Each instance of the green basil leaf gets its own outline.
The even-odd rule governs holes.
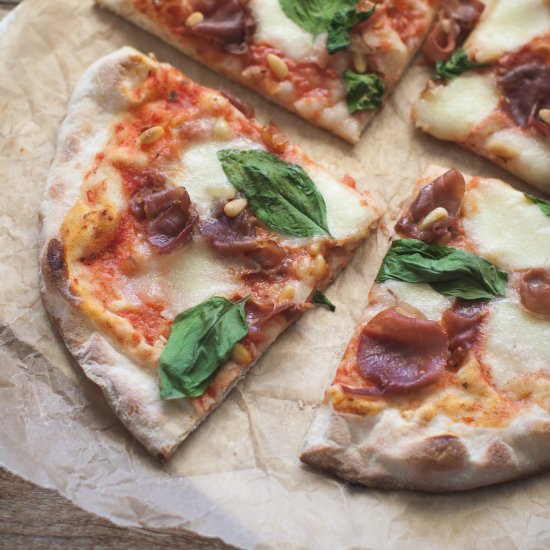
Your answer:
[[[340,10],[352,7],[356,5],[359,0],[279,0],[279,3],[284,13],[297,25],[311,33],[315,37],[323,32],[327,31],[330,23],[335,16]]]
[[[445,61],[440,61],[436,62],[435,71],[433,78],[434,80],[447,79],[454,79],[467,71],[488,66],[487,64],[480,64],[470,61],[466,52],[463,48],[458,48],[453,53],[449,59]]]
[[[550,216],[550,201],[547,201],[526,193],[524,193],[524,196],[531,201],[536,204],[539,208],[546,216]]]
[[[327,51],[331,54],[341,50],[347,50],[350,45],[352,27],[369,19],[374,14],[376,7],[376,3],[369,11],[363,12],[356,11],[355,7],[351,6],[338,10],[328,24]]]
[[[174,320],[169,338],[160,356],[159,365],[159,375],[160,395],[163,400],[200,396],[204,393],[220,367],[230,359],[234,345],[248,334],[248,326],[244,310],[247,297],[235,304],[221,297],[214,297],[179,314]]]
[[[506,293],[508,274],[483,258],[462,250],[435,244],[427,244],[419,240],[411,239],[395,240],[388,252],[376,279],[378,283],[391,279],[414,283],[428,283],[435,290],[443,295],[452,296],[469,300],[487,300],[497,297],[503,297]]]
[[[316,289],[314,293],[312,298],[312,302],[316,304],[328,306],[326,307],[332,312],[336,311],[336,306],[318,289]]]
[[[347,94],[348,111],[352,114],[358,111],[375,109],[380,107],[385,89],[385,85],[381,78],[374,74],[362,74],[356,73],[350,70],[346,70],[343,75],[344,83]]]
[[[282,234],[298,237],[307,237],[326,234],[330,236],[328,225],[325,201],[308,174],[298,165],[284,162],[275,155],[258,149],[246,150],[227,149],[218,151],[218,157],[229,180],[236,189],[245,196],[252,211],[271,229]]]

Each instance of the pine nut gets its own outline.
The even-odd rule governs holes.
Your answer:
[[[447,218],[449,216],[448,211],[442,207],[438,207],[433,210],[420,222],[419,227],[422,230],[428,229],[430,227],[435,223],[442,220]]]
[[[543,121],[548,124],[550,124],[550,109],[546,108],[545,109],[541,109],[539,112],[539,116],[541,119]]]
[[[282,290],[280,294],[279,295],[279,300],[282,301],[288,300],[294,297],[295,293],[295,287],[292,285],[286,285]]]
[[[451,20],[449,19],[443,19],[441,22],[441,27],[446,34],[449,34],[451,31]]]
[[[358,52],[353,52],[353,64],[355,69],[357,73],[365,73],[367,69],[367,59],[365,55],[365,54]]]
[[[311,269],[311,261],[309,257],[306,257],[301,260],[295,267],[295,272],[298,278],[300,279],[304,279],[309,273]]]
[[[212,130],[212,135],[214,139],[221,140],[227,140],[233,137],[233,131],[231,127],[225,119],[219,118],[215,123]]]
[[[309,244],[307,248],[309,252],[313,255],[316,255],[322,252],[323,246],[321,242],[317,241],[313,242],[314,243]]]
[[[313,266],[313,273],[316,278],[320,278],[321,277],[325,274],[326,270],[326,262],[324,257],[322,254],[318,254],[314,259]]]
[[[225,204],[224,208],[224,212],[228,217],[233,218],[237,216],[246,208],[247,204],[247,200],[244,198],[239,198],[241,199],[236,199],[229,202]]]
[[[164,128],[160,126],[155,126],[146,130],[140,134],[139,139],[142,144],[147,145],[154,143],[163,137],[165,133]]]
[[[248,348],[238,342],[234,347],[232,351],[232,360],[236,363],[240,365],[246,365],[252,363],[252,355],[248,349]]]
[[[185,25],[189,28],[191,28],[200,23],[204,20],[204,15],[200,12],[196,12],[192,13],[186,20]]]
[[[289,70],[287,65],[283,59],[278,56],[274,54],[267,54],[267,61],[270,68],[274,75],[279,79],[283,79],[287,77]]]

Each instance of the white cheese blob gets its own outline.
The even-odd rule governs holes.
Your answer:
[[[520,305],[507,299],[489,302],[490,312],[487,319],[485,332],[487,336],[483,346],[483,353],[484,361],[490,366],[493,380],[497,387],[503,388],[516,377],[532,372],[544,371],[550,374],[550,363],[548,351],[548,343],[550,339],[550,322],[536,318],[523,310]]]
[[[281,51],[292,60],[302,63],[313,62],[325,67],[329,55],[326,50],[326,32],[316,37],[289,19],[283,11],[278,0],[250,0],[248,6],[256,23],[256,29],[253,40],[258,44],[265,44],[273,47]]]
[[[351,239],[366,235],[370,226],[374,222],[376,215],[372,209],[357,191],[339,181],[327,172],[317,167],[313,167],[306,170],[326,202],[328,226],[331,234],[336,240]]]
[[[507,160],[507,166],[510,171],[516,173],[533,185],[546,192],[550,191],[550,140],[529,135],[518,129],[506,129],[495,133],[488,138],[486,144],[488,151],[492,154],[503,157]]]
[[[473,242],[475,248],[474,252],[484,257],[499,266],[508,269],[520,269],[550,265],[550,217],[545,216],[535,204],[525,198],[524,194],[496,180],[480,180],[466,192],[463,210],[463,226],[466,234]]]
[[[417,126],[434,136],[440,139],[461,141],[465,139],[472,129],[492,113],[498,106],[500,100],[493,74],[464,73],[464,75],[451,81],[446,85],[440,85],[426,91],[415,106],[413,113]]]
[[[471,58],[483,63],[497,60],[503,53],[515,51],[528,43],[534,38],[550,32],[550,3],[546,0],[495,0],[486,10],[479,24],[469,37],[465,44],[465,48]]]
[[[440,294],[427,284],[419,283],[410,283],[394,280],[388,280],[381,284],[382,287],[390,291],[396,297],[398,301],[409,305],[423,313],[427,319],[439,321],[445,310],[451,307],[454,299]]]

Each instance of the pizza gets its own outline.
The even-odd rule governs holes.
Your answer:
[[[418,186],[417,193],[396,223],[390,245],[369,295],[369,304],[347,347],[309,433],[301,457],[304,462],[348,480],[373,487],[442,491],[470,489],[524,476],[550,466],[550,357],[547,350],[550,332],[550,202],[526,195],[498,180],[467,176],[459,171],[430,167]]]
[[[262,127],[251,116],[250,109],[235,98],[198,85],[171,66],[126,47],[99,60],[84,73],[74,91],[59,136],[57,152],[49,174],[41,214],[41,265],[43,299],[65,342],[87,376],[101,387],[108,401],[121,420],[151,453],[165,460],[197,425],[209,414],[283,330],[314,302],[328,303],[322,292],[372,229],[382,211],[373,198],[358,191],[353,177],[336,178],[314,163],[273,125]]]
[[[250,88],[314,124],[331,132],[352,143],[357,143],[364,129],[398,80],[425,37],[434,16],[434,0],[381,0],[374,2],[363,0],[223,0],[95,0],[100,4],[162,39],[213,70]]]
[[[550,192],[550,2],[546,0],[486,0],[483,5],[477,0],[459,4],[455,1],[445,0],[439,20],[427,41],[425,50],[436,63],[434,76],[413,109],[413,117],[418,127],[440,139],[453,141],[489,159],[543,191]],[[466,25],[452,17],[465,13],[464,4],[470,7]],[[466,33],[465,43],[460,42]]]

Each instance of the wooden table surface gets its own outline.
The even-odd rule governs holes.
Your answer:
[[[84,511],[54,491],[36,486],[0,468],[0,549],[25,549],[33,550],[65,548],[78,549],[82,548],[105,549],[151,549],[155,548],[186,549],[227,549],[231,547],[216,539],[207,539],[185,530],[162,530],[127,528],[119,527],[104,519]],[[0,0],[0,19],[6,16],[22,0]]]

